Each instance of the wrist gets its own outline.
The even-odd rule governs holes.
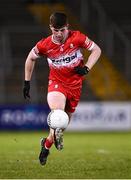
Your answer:
[[[85,74],[88,74],[90,70],[85,64],[84,68]]]
[[[30,85],[30,81],[25,80],[24,83],[26,85]]]
[[[86,68],[88,72],[90,71],[89,67],[85,65]]]

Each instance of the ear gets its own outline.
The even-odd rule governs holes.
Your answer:
[[[68,29],[70,25],[69,24],[65,25],[67,26]]]
[[[50,29],[52,30],[52,26],[53,25],[49,24]]]

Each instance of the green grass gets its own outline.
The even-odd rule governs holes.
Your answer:
[[[73,133],[65,132],[64,137],[64,145],[65,147],[63,151],[58,152],[53,145],[50,156],[49,157],[46,166],[42,166],[39,164],[38,157],[40,147],[39,146],[39,141],[41,137],[47,135],[47,133],[37,132],[0,132],[0,179],[6,178],[15,179],[13,178],[22,179],[127,179],[131,178],[131,132],[125,133]]]

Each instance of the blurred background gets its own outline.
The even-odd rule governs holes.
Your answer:
[[[47,129],[46,120],[46,116],[49,111],[46,98],[47,93],[48,77],[49,70],[46,59],[39,59],[34,70],[31,85],[31,100],[26,102],[23,96],[22,91],[24,79],[24,66],[27,55],[34,45],[42,38],[47,36],[51,33],[49,29],[49,17],[52,12],[57,11],[61,11],[66,13],[69,19],[70,29],[79,30],[86,34],[100,46],[102,50],[102,54],[100,59],[86,78],[83,84],[83,88],[81,97],[81,101],[73,118],[72,124],[69,126],[69,130],[131,130],[131,20],[130,1],[108,0],[62,0],[64,1],[56,0],[1,0],[0,3],[0,129]],[[89,53],[84,50],[85,60],[87,60]]]

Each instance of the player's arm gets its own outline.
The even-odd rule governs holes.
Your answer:
[[[34,52],[36,52],[33,50],[37,48],[35,46],[29,53],[26,60],[25,65],[25,81],[30,81],[32,76],[32,74],[35,64],[36,61],[34,61],[38,58]]]
[[[85,65],[86,66],[87,66],[90,71],[92,68],[98,60],[101,54],[101,50],[99,46],[95,43],[93,41],[92,46],[93,47],[88,49],[92,52],[91,53],[88,58],[88,60]]]
[[[25,65],[25,79],[24,83],[23,94],[25,99],[28,98],[30,98],[30,93],[29,95],[30,87],[30,82],[34,68],[36,61],[36,60],[39,56],[37,47],[34,47],[29,53],[26,60]]]
[[[87,62],[86,62],[84,67],[79,67],[79,66],[75,68],[76,73],[81,74],[79,75],[84,75],[88,73],[92,68],[98,60],[101,54],[101,50],[99,46],[94,42],[92,41],[87,37],[83,46],[84,47],[88,50],[91,51],[91,52],[88,58]]]

